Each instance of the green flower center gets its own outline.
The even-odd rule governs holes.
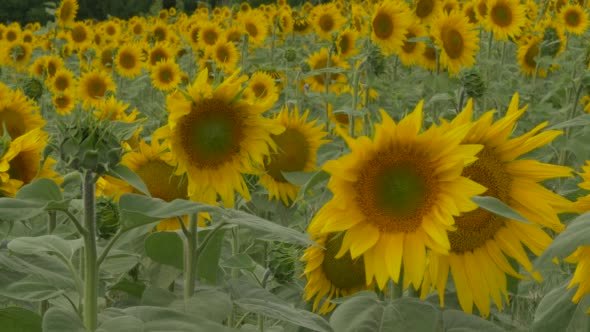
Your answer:
[[[386,170],[381,174],[377,175],[376,188],[376,193],[377,203],[383,210],[395,215],[406,216],[413,214],[424,202],[426,190],[426,185],[424,179],[412,169],[408,166],[398,166],[394,168]]]

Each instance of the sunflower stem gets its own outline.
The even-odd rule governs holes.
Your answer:
[[[502,42],[502,46],[501,59],[501,66],[503,67],[505,60],[506,47],[507,43],[506,42]]]
[[[54,231],[57,225],[57,216],[56,211],[49,211],[48,213],[49,217],[48,224],[48,234],[52,234]]]
[[[197,214],[191,214],[189,218],[188,237],[186,237],[184,245],[184,296],[185,304],[194,295],[196,276],[196,259],[197,237]]]
[[[232,230],[232,243],[231,248],[232,256],[238,255],[239,251],[239,246],[238,227],[234,227]],[[232,309],[228,318],[228,326],[233,327],[235,322],[234,322],[236,317],[236,313],[234,309]],[[237,279],[239,276],[240,272],[238,268],[234,268],[231,272],[231,276],[233,280]]]
[[[358,68],[354,70],[353,75],[353,83],[352,102],[351,109],[349,115],[349,135],[350,137],[354,137],[355,131],[355,124],[354,113],[356,110],[358,102],[359,84],[360,79],[359,70],[361,68]]]
[[[325,96],[324,94],[325,102],[325,116],[326,130],[329,134],[330,130],[329,107],[328,95],[329,93],[331,75],[330,73],[325,73],[324,75],[325,91]],[[326,67],[324,68],[328,68],[332,65],[331,64],[332,47],[330,47],[327,58],[326,63]]]
[[[487,55],[488,61],[491,57],[492,48],[493,40],[493,31],[491,31],[489,35],[487,49],[488,54]]]
[[[97,256],[96,233],[95,196],[95,189],[94,174],[90,171],[86,171],[84,175],[83,184],[84,223],[86,230],[86,234],[84,234],[84,255],[85,253],[84,276],[85,280],[83,298],[84,296],[83,314],[85,327],[89,331],[95,331],[97,326],[98,304],[98,273]]]
[[[580,82],[576,92],[574,103],[567,117],[566,121],[573,119],[575,117],[580,98],[584,88],[583,82]],[[560,152],[558,160],[558,165],[565,165],[568,158],[568,152],[564,147]],[[566,144],[570,136],[571,132],[569,127],[565,129],[564,136],[566,140]]]

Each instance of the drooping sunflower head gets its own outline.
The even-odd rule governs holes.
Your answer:
[[[143,66],[141,59],[142,55],[141,50],[137,45],[132,44],[128,44],[119,48],[114,62],[118,73],[122,76],[132,78],[140,74]]]
[[[335,7],[335,3],[330,3],[317,6],[313,9],[312,16],[312,24],[316,33],[319,37],[324,39],[331,40],[332,38],[332,33],[338,31],[341,27],[346,21],[345,19]]]
[[[316,240],[317,244],[306,249],[301,259],[306,265],[304,273],[306,277],[307,281],[304,291],[306,301],[313,301],[313,310],[321,314],[326,314],[333,310],[337,305],[330,301],[335,298],[347,296],[363,290],[370,289],[366,282],[365,273],[365,263],[363,257],[352,258],[348,252],[341,257],[337,255],[343,240],[343,235],[338,233],[331,233],[318,236]]]
[[[501,40],[505,40],[510,37],[513,38],[519,35],[526,22],[525,7],[517,0],[493,0],[488,2],[487,3],[487,13],[484,25],[487,29],[493,32],[495,38]]]
[[[434,36],[434,40],[441,50],[441,54],[440,61],[448,70],[453,75],[457,74],[462,68],[471,67],[475,62],[475,56],[479,48],[479,41],[478,34],[473,24],[469,23],[467,18],[459,11],[454,11],[449,14],[444,14],[435,19],[430,32]]]
[[[95,71],[97,70],[85,73],[81,76],[79,83],[79,91],[80,97],[85,106],[96,106],[107,96],[108,92],[114,92],[116,88],[115,84],[110,75],[102,71]]]
[[[105,99],[98,104],[94,113],[94,116],[99,120],[104,120],[124,122],[129,123],[134,122],[137,118],[138,113],[137,110],[130,110],[130,105],[121,101],[117,100],[114,96],[110,96],[109,98]]]
[[[171,59],[166,60],[158,62],[151,70],[152,85],[156,88],[163,91],[169,91],[177,87],[181,80],[182,71],[176,62]]]
[[[274,78],[269,74],[265,72],[260,71],[253,73],[248,83],[246,90],[247,96],[251,96],[252,100],[263,105],[267,108],[271,108],[275,103],[278,99],[279,95],[279,90],[276,83]]]
[[[540,36],[530,36],[532,37],[521,40],[517,53],[517,59],[520,66],[521,71],[525,74],[529,76],[538,75],[536,76],[542,77],[546,76],[546,68],[538,68],[537,62],[537,58],[540,54],[540,48],[542,40]]]
[[[542,228],[546,227],[558,232],[564,228],[556,213],[574,210],[571,202],[544,187],[540,182],[554,178],[570,176],[571,170],[567,167],[543,163],[533,160],[523,160],[517,158],[552,141],[561,132],[553,130],[541,131],[548,125],[544,122],[519,137],[511,137],[518,119],[524,114],[526,107],[520,109],[518,95],[514,95],[504,117],[493,122],[493,111],[485,113],[476,121],[472,122],[473,107],[471,102],[452,122],[451,126],[442,126],[448,129],[454,125],[473,124],[463,143],[480,144],[484,147],[477,155],[477,160],[463,169],[463,175],[487,188],[483,195],[493,197],[507,204],[531,223],[525,223],[500,216],[480,208],[464,213],[455,219],[456,230],[448,233],[451,249],[448,256],[432,255],[431,260],[440,270],[432,276],[442,301],[449,268],[454,279],[461,307],[470,313],[474,303],[483,316],[489,315],[491,297],[499,309],[503,308],[502,297],[507,298],[506,274],[522,278],[507,261],[506,257],[511,257],[536,277],[532,264],[522,245],[527,247],[533,254],[538,255],[551,243],[551,239]]]
[[[73,23],[75,19],[79,6],[76,0],[62,0],[58,8],[55,13],[57,21],[60,26],[67,26]]]
[[[481,145],[460,145],[461,140],[467,133],[469,126],[446,131],[434,125],[422,133],[422,101],[413,112],[397,124],[382,110],[382,123],[376,126],[374,139],[362,136],[357,139],[345,138],[351,150],[350,154],[325,164],[323,169],[332,175],[327,187],[334,193],[334,198],[321,208],[308,227],[311,233],[345,232],[342,247],[336,258],[349,251],[353,259],[363,255],[368,280],[375,278],[378,286],[384,288],[389,278],[398,283],[403,260],[404,286],[412,284],[418,287],[422,281],[426,260],[426,247],[444,254],[451,248],[446,232],[454,223],[453,216],[477,208],[470,198],[483,192],[486,188],[460,175],[465,165],[473,161]]]
[[[373,42],[380,46],[384,53],[389,54],[397,54],[403,45],[404,38],[407,32],[407,28],[411,25],[412,17],[407,6],[402,2],[387,0],[381,3],[376,9],[373,15],[371,23],[372,31],[371,38]]]
[[[167,103],[169,114],[168,126],[164,136],[168,139],[171,150],[178,164],[178,174],[186,173],[189,178],[189,193],[198,200],[215,198],[217,195],[229,206],[233,205],[235,190],[248,200],[249,193],[241,173],[254,173],[259,165],[263,165],[265,157],[270,154],[272,143],[271,134],[280,134],[284,128],[269,119],[263,118],[261,114],[267,108],[249,102],[239,95],[245,77],[239,77],[235,73],[214,89],[208,82],[208,71],[203,69],[186,93],[190,100],[184,94],[175,93],[168,96]]]
[[[285,127],[285,131],[278,135],[273,135],[272,138],[276,146],[276,151],[269,157],[265,163],[265,169],[266,173],[260,177],[260,183],[268,190],[270,199],[281,199],[286,206],[295,200],[299,189],[296,185],[289,183],[283,175],[283,172],[292,172],[313,171],[316,167],[316,157],[319,147],[326,142],[323,138],[328,134],[314,121],[307,121],[309,112],[307,111],[300,115],[297,108],[290,113],[286,107],[281,110],[276,119],[278,123]]]
[[[584,8],[577,4],[568,4],[560,9],[559,14],[560,21],[568,32],[578,35],[582,35],[586,30],[588,26],[588,15]]]

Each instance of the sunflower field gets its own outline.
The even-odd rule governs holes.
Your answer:
[[[64,0],[46,3],[47,23],[11,23],[9,12],[0,24],[0,332],[303,331],[336,332],[590,331],[590,169],[590,3],[580,0],[337,0],[316,4],[226,2],[213,8],[203,1],[194,10],[179,0],[178,7],[164,8],[163,1],[137,2],[150,10],[130,18],[80,19],[78,11],[89,1]]]

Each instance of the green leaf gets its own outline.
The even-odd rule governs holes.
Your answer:
[[[520,215],[520,214],[500,200],[494,197],[488,196],[475,196],[471,198],[479,207],[486,210],[503,217],[529,224],[531,223],[528,220]]]
[[[537,332],[545,332],[564,331],[569,332],[586,331],[590,331],[590,316],[587,315],[588,308],[590,305],[590,296],[585,297],[577,304],[573,303],[571,299],[576,292],[576,288],[567,289],[567,283],[554,289],[550,292],[542,299],[537,308],[532,326],[532,331]]]
[[[308,311],[295,308],[292,306],[287,304],[276,302],[271,302],[263,299],[247,298],[242,298],[233,302],[246,311],[264,315],[268,317],[291,323],[314,331],[332,331],[328,322],[318,315]]]
[[[63,196],[59,187],[54,181],[47,179],[42,178],[34,181],[29,184],[22,187],[16,194],[15,198],[29,201],[42,203],[53,202],[51,201],[57,202],[63,200]]]
[[[442,312],[443,325],[445,332],[465,332],[469,331],[492,332],[500,332],[504,331],[503,329],[489,321],[475,315],[467,314],[459,310],[447,309]]]
[[[13,221],[24,220],[29,219],[38,215],[45,212],[45,204],[30,201],[26,201],[12,198],[0,198],[0,220],[7,221]]]
[[[8,307],[6,308],[0,309],[0,325],[3,332],[41,332],[42,330],[41,317],[37,313],[18,307]]]
[[[147,287],[143,293],[141,304],[145,306],[167,307],[174,302],[177,298],[174,293],[170,292],[169,290],[155,287]]]
[[[243,269],[253,271],[257,265],[255,261],[247,254],[243,253],[238,253],[238,254],[230,257],[222,262],[221,265],[222,267],[234,269]]]
[[[241,211],[233,209],[229,209],[227,213],[226,221],[230,223],[239,225],[261,232],[265,234],[265,239],[304,245],[311,245],[315,243],[306,234],[290,228],[284,227],[272,222],[254,215]]]
[[[230,296],[226,293],[213,289],[202,289],[196,291],[194,296],[187,300],[177,300],[170,305],[170,308],[185,312],[189,314],[201,316],[216,322],[221,323],[226,319],[233,309],[233,305]]]
[[[98,327],[96,332],[142,332],[144,331],[142,327],[143,321],[135,317],[131,316],[120,316],[118,317],[112,318],[103,323]]]
[[[22,187],[17,193],[15,198],[0,198],[0,220],[12,220],[16,221],[29,219],[38,215],[44,212],[49,208],[67,208],[69,203],[63,200],[63,197],[59,188],[53,181],[46,179],[39,179]]]
[[[219,276],[219,262],[225,234],[225,229],[219,229],[210,239],[207,245],[200,254],[197,263],[197,277],[202,281],[212,284],[217,284]],[[198,236],[199,242],[200,244],[212,229],[203,229],[198,231]]]
[[[584,114],[563,122],[558,123],[547,128],[547,130],[555,130],[562,129],[579,126],[586,126],[590,124],[590,114]]]
[[[148,196],[151,196],[147,187],[142,179],[134,172],[127,167],[121,164],[120,164],[109,170],[107,174],[124,181],[140,192]]]
[[[208,212],[215,211],[215,207],[210,206],[186,200],[177,199],[170,202],[166,202],[160,199],[148,197],[142,195],[132,194],[125,194],[120,197],[119,205],[123,227],[124,231],[130,229],[162,220],[179,216],[183,216],[200,212]]]
[[[542,267],[555,258],[563,259],[573,253],[579,246],[590,245],[590,212],[577,217],[569,223],[566,229],[555,238],[548,248],[544,251],[542,255],[535,260],[535,267]]]
[[[71,311],[67,310],[57,307],[51,307],[46,313],[43,318],[42,327],[44,332],[87,332],[82,322],[77,314]]]
[[[176,232],[156,232],[149,235],[145,242],[146,255],[156,262],[163,264],[170,265],[182,270],[183,268],[183,242]]]
[[[146,288],[146,284],[140,281],[135,281],[124,279],[119,281],[109,289],[111,290],[115,290],[123,292],[133,296],[137,298],[141,298]]]
[[[25,255],[37,255],[41,253],[56,253],[58,254],[67,260],[71,260],[71,259],[75,252],[83,246],[83,239],[70,240],[66,240],[54,235],[44,235],[37,237],[20,237],[10,241],[8,244],[8,249],[14,252]]]
[[[287,181],[295,185],[300,186],[304,185],[318,172],[281,172]]]

